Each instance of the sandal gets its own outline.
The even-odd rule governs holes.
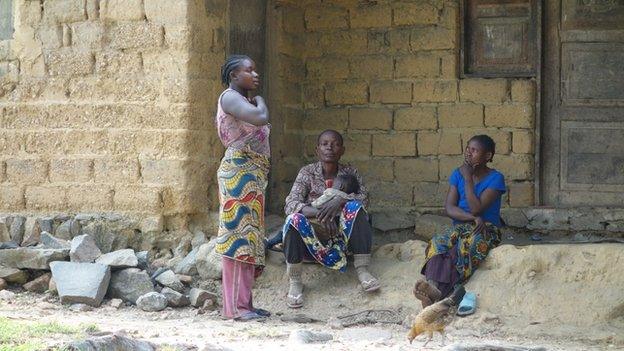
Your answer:
[[[381,285],[377,279],[373,277],[372,279],[368,280],[364,280],[360,282],[360,283],[362,287],[365,292],[372,292],[378,290],[381,286]]]
[[[245,313],[238,317],[234,318],[235,321],[247,322],[248,321],[265,321],[267,316],[263,316],[253,311],[250,311]]]
[[[254,312],[259,315],[265,317],[270,317],[271,315],[272,314],[268,311],[260,308],[253,308],[253,312]]]
[[[303,305],[303,293],[299,293],[301,294],[293,295],[287,295],[287,306],[290,308],[296,309],[297,308],[301,308]]]
[[[413,291],[414,296],[421,301],[423,308],[424,308],[440,300],[441,296],[441,292],[435,287],[425,280],[420,278],[415,284]]]
[[[466,292],[461,301],[458,308],[457,313],[458,316],[466,316],[474,313],[476,309],[476,294],[473,292]]]

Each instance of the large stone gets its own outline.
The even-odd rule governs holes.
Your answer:
[[[6,289],[8,285],[6,281],[4,279],[0,278],[0,291]]]
[[[0,250],[0,266],[25,269],[35,269],[48,270],[50,262],[67,260],[69,256],[69,250],[63,249],[52,249],[30,248],[15,248],[17,249],[5,250]]]
[[[187,256],[174,267],[174,272],[179,274],[192,275],[197,275],[198,273],[196,266],[197,254],[199,248],[191,250]]]
[[[196,258],[196,262],[195,266],[198,273],[203,279],[220,279],[222,274],[222,269],[221,256],[217,254],[214,250],[216,245],[216,239],[213,239],[208,243],[201,246],[197,252]]]
[[[136,252],[137,262],[138,262],[137,267],[143,270],[149,271],[150,269],[150,265],[151,257],[149,251],[139,251],[141,252]]]
[[[167,307],[168,300],[163,294],[155,292],[149,292],[139,297],[136,302],[137,306],[144,311],[151,312],[161,311]]]
[[[157,282],[163,286],[168,287],[179,292],[183,292],[185,288],[183,284],[179,280],[174,272],[170,270],[166,270],[160,274],[155,278],[156,282]]]
[[[70,258],[72,262],[94,262],[101,254],[100,250],[91,236],[86,234],[82,234],[73,238],[71,243]]]
[[[71,242],[61,239],[57,238],[53,236],[47,231],[43,231],[40,236],[40,242],[44,248],[55,249],[71,249]]]
[[[104,350],[127,351],[155,351],[156,347],[152,344],[148,342],[132,339],[125,336],[115,334],[100,337],[96,337],[81,341],[75,341],[68,344],[65,348],[69,351],[100,351]]]
[[[175,307],[182,307],[190,305],[190,301],[187,296],[179,292],[167,287],[162,289],[161,293],[167,298],[168,306]]]
[[[20,270],[16,268],[12,268],[8,267],[0,266],[0,278],[5,280],[7,283],[14,284],[23,284],[27,282],[28,278],[28,272]]]
[[[108,295],[113,298],[120,298],[125,301],[135,304],[138,298],[146,293],[154,291],[150,277],[146,272],[136,268],[128,268],[112,273],[111,282],[109,288]]]
[[[49,284],[51,277],[50,273],[46,273],[35,279],[23,285],[23,288],[28,291],[38,293],[42,293],[48,290]]]
[[[442,232],[447,228],[452,225],[452,221],[447,217],[430,214],[425,214],[415,218],[415,226],[414,231],[416,236],[421,239],[430,240],[433,236]]]
[[[70,304],[77,303],[83,303],[88,305],[97,307],[100,305],[109,286],[111,276],[110,267],[96,263],[66,262],[51,262],[52,274],[61,302]]]
[[[0,242],[7,242],[11,240],[10,236],[9,231],[5,222],[0,220]]]
[[[18,244],[22,242],[25,230],[26,217],[21,216],[14,216],[16,217],[11,217],[10,221],[6,221],[9,223],[10,222],[9,233],[11,240],[12,241]]]
[[[414,227],[414,214],[406,212],[396,211],[391,212],[382,212],[376,213],[372,215],[372,223],[373,227],[382,231],[388,231],[401,229],[405,229],[409,228]]]
[[[122,250],[114,251],[103,255],[96,259],[96,262],[110,266],[112,268],[123,268],[136,267],[138,264],[138,260],[133,249],[124,249]]]
[[[28,217],[24,225],[24,233],[22,241],[20,246],[33,246],[39,243],[40,235],[40,230],[37,225],[37,220],[33,217]]]
[[[216,295],[205,290],[199,289],[194,287],[189,293],[189,298],[192,306],[199,308],[202,307],[207,300],[212,300],[216,303],[217,299]]]
[[[57,227],[55,232],[55,236],[61,239],[70,240],[76,236],[80,234],[81,228],[80,222],[73,219],[69,219],[64,221]]]

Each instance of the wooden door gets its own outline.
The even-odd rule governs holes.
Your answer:
[[[624,206],[624,0],[547,0],[545,4],[543,83],[541,162],[541,192],[543,204],[557,206]]]

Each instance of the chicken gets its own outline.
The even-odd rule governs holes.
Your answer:
[[[411,329],[408,335],[408,338],[411,344],[415,337],[425,332],[428,333],[429,338],[423,346],[433,339],[433,332],[437,331],[444,336],[444,328],[451,322],[459,304],[463,298],[465,291],[464,286],[459,286],[450,296],[435,303],[423,309],[415,318]]]

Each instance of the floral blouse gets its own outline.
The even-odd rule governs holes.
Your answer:
[[[300,212],[305,206],[310,206],[312,202],[318,198],[323,194],[324,190],[330,187],[326,182],[323,176],[321,161],[302,167],[298,174],[290,192],[285,201],[285,211],[286,215]],[[355,167],[339,164],[338,169],[338,175],[346,174],[353,175],[357,178],[360,188],[359,192],[353,198],[362,202],[365,208],[368,204],[368,192],[365,186],[362,178]]]

